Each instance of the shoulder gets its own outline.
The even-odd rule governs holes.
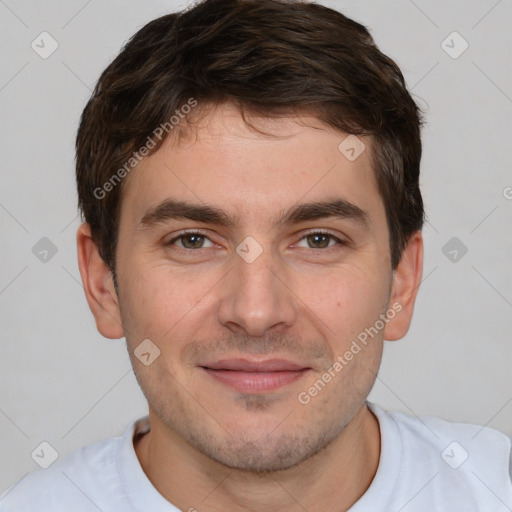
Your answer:
[[[81,448],[45,469],[40,469],[30,473],[4,492],[0,498],[0,512],[6,512],[10,511],[23,512],[35,511],[42,512],[61,512],[72,510],[76,512],[96,511],[102,508],[98,501],[104,496],[115,491],[115,487],[119,485],[117,474],[116,461],[122,437],[112,437]]]
[[[506,469],[508,473],[512,444],[510,438],[500,431],[488,427],[472,424],[447,421],[437,417],[431,416],[416,417],[397,412],[386,412],[397,425],[400,432],[404,439],[410,441],[416,446],[432,449],[451,467],[469,462],[492,463]]]
[[[402,476],[418,487],[424,484],[428,477],[432,482],[429,487],[441,496],[457,495],[480,511],[483,507],[496,506],[491,510],[511,510],[512,502],[512,485],[510,467],[512,444],[510,438],[498,430],[474,424],[451,422],[432,416],[417,417],[397,412],[385,411],[370,403],[370,407],[380,421],[393,426],[401,439],[402,451]],[[469,505],[467,510],[473,510]]]

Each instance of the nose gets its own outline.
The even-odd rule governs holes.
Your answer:
[[[256,337],[265,335],[267,331],[272,330],[282,331],[294,324],[297,315],[296,298],[291,287],[288,283],[286,266],[277,256],[273,256],[271,248],[267,248],[253,261],[241,257],[238,253],[234,255],[234,267],[227,275],[223,283],[221,295],[218,307],[218,319],[221,324],[237,332]]]

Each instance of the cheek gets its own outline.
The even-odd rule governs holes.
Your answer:
[[[132,339],[131,344],[136,343],[138,339],[150,338],[157,344],[162,344],[173,337],[178,328],[181,334],[184,328],[196,317],[201,314],[202,304],[208,296],[207,292],[212,289],[216,281],[213,277],[187,271],[171,270],[167,264],[139,263],[135,262],[127,262],[125,277],[122,282],[122,291],[120,299],[120,306],[123,323]]]
[[[342,346],[366,328],[374,324],[379,315],[386,310],[389,292],[387,284],[382,282],[382,275],[367,272],[361,269],[351,268],[335,269],[324,276],[310,281],[300,296],[311,311],[327,325],[326,337],[332,339],[333,343]]]

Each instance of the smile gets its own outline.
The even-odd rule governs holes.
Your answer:
[[[230,359],[221,361],[200,367],[216,380],[241,392],[248,393],[257,393],[273,391],[298,380],[312,369],[298,364],[282,360],[274,360],[255,362],[239,359]]]

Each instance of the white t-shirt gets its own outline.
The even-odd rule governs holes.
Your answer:
[[[368,404],[378,419],[381,433],[381,454],[377,473],[367,492],[350,508],[350,512],[512,512],[512,487],[510,469],[511,442],[507,436],[495,430],[467,424],[450,423],[433,417],[413,418],[401,413],[388,412],[373,404]],[[122,436],[104,440],[82,448],[45,469],[34,471],[4,492],[0,498],[0,512],[179,512],[153,486],[143,471],[133,446],[133,435],[150,429],[147,416],[129,425]]]

